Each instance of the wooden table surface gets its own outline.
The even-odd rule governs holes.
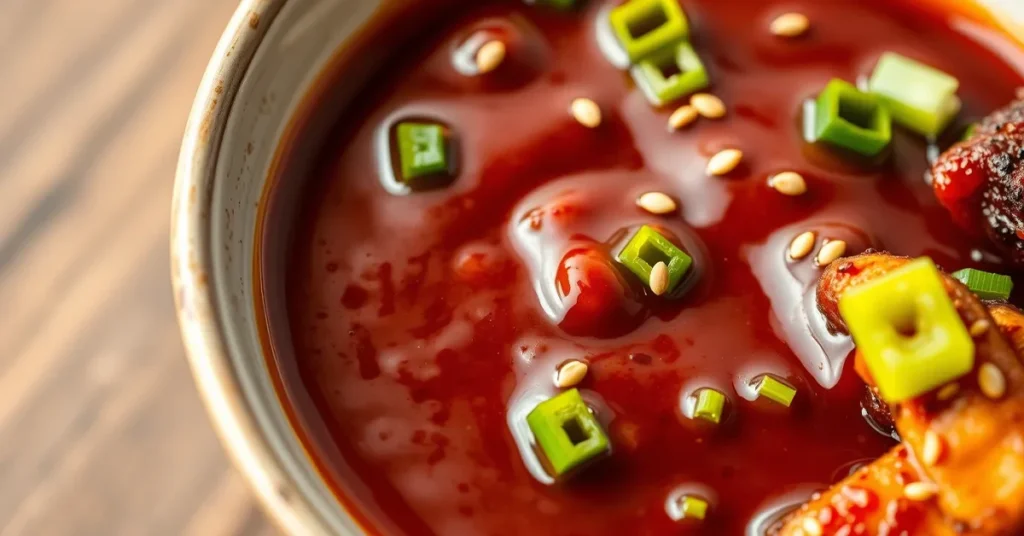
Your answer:
[[[0,469],[0,535],[206,535],[274,533],[215,438],[188,372],[173,312],[168,257],[169,209],[176,157],[187,113],[203,70],[237,0],[0,0],[0,302],[5,308],[0,325]]]

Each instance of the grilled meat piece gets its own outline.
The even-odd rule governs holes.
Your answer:
[[[956,145],[941,155],[932,167],[933,187],[938,200],[947,208],[957,223],[974,234],[988,237],[1005,259],[1017,265],[1024,265],[1024,100],[1016,100],[1004,108],[993,113],[984,120],[970,138]]]
[[[991,313],[968,289],[950,276],[944,276],[944,284],[965,326],[973,326],[976,353],[975,370],[957,381],[956,394],[939,396],[940,389],[892,407],[893,421],[904,442],[897,449],[840,483],[787,519],[777,533],[786,536],[808,533],[802,525],[808,515],[821,516],[825,506],[835,501],[838,493],[849,495],[851,486],[873,497],[861,511],[842,517],[851,534],[878,535],[895,533],[886,512],[906,512],[900,523],[909,527],[917,523],[919,528],[908,529],[907,534],[933,534],[1014,535],[1024,533],[1024,369],[1018,353],[1024,346],[1024,315],[1010,306],[993,305]],[[847,332],[837,304],[843,293],[853,286],[877,278],[909,261],[905,258],[873,253],[838,260],[827,268],[818,286],[819,307],[836,331]],[[981,392],[977,380],[978,367],[987,362],[999,368],[1006,380],[1006,394],[993,400]],[[908,509],[894,488],[918,481],[935,484],[936,498],[920,501],[925,505]],[[940,439],[938,459],[925,464],[925,439],[929,434]],[[872,380],[858,352],[856,369],[870,387]],[[823,534],[838,534],[841,527]]]
[[[769,536],[830,536],[840,534],[875,535],[914,535],[947,536],[958,535],[957,527],[948,521],[934,500],[924,501],[907,499],[904,491],[907,484],[921,481],[922,477],[904,445],[898,445],[877,460],[861,468],[824,492],[816,494],[809,501],[787,516],[775,530],[769,532]]]

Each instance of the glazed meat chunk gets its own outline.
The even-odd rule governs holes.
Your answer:
[[[958,534],[957,529],[944,516],[934,501],[915,501],[905,497],[906,484],[920,481],[921,477],[904,445],[899,445],[880,458],[861,468],[823,493],[816,494],[812,499],[788,516],[770,536],[795,536],[851,534],[870,535],[926,534],[932,536],[952,536]]]
[[[937,198],[950,212],[956,222],[973,233],[987,237],[1007,260],[1018,265],[1024,265],[1024,98],[1013,102],[1006,107],[993,113],[982,122],[971,137],[948,150],[937,160],[932,169],[933,187]]]
[[[891,407],[893,422],[904,442],[887,455],[847,478],[794,513],[778,532],[784,535],[807,534],[804,525],[820,523],[826,530],[821,534],[838,534],[843,525],[859,531],[850,534],[911,534],[963,534],[986,535],[1020,534],[1024,526],[1024,370],[1019,353],[1024,341],[1024,315],[1007,305],[984,306],[972,292],[950,276],[943,275],[944,285],[964,325],[970,326],[976,350],[974,371],[951,384]],[[836,261],[823,274],[818,291],[819,306],[835,330],[846,332],[846,326],[838,311],[838,301],[847,289],[882,276],[906,263],[909,259],[874,252]],[[982,390],[977,379],[981,365],[998,367],[1005,382],[1005,391],[995,396]],[[870,387],[874,382],[858,351],[856,369]],[[837,505],[850,505],[850,497],[867,497],[859,509],[837,510]],[[908,497],[916,504],[906,504]]]

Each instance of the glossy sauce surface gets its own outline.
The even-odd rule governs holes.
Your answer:
[[[436,16],[411,45],[384,61],[381,73],[340,119],[307,186],[286,272],[290,327],[298,371],[344,460],[320,460],[350,466],[364,483],[348,502],[390,518],[391,525],[408,534],[752,534],[765,512],[802,500],[894,445],[860,417],[863,386],[844,362],[852,344],[828,333],[815,307],[811,290],[820,272],[810,256],[795,263],[785,253],[792,239],[808,229],[817,233],[816,252],[825,238],[847,240],[850,254],[872,247],[906,255],[929,255],[948,270],[971,266],[1000,270],[997,259],[955,226],[925,183],[927,143],[898,128],[889,159],[869,165],[802,141],[802,105],[835,76],[855,82],[888,49],[917,58],[959,78],[965,108],[950,134],[1010,100],[1022,76],[958,30],[995,36],[977,23],[910,0],[753,1],[686,0],[695,48],[711,72],[712,91],[726,102],[729,115],[670,134],[665,127],[671,108],[653,109],[626,73],[610,64],[597,43],[609,4],[594,1],[578,12],[561,13],[516,2],[467,3],[441,22]],[[580,388],[610,433],[614,454],[567,483],[544,485],[526,447],[522,419],[537,402],[557,393],[551,379],[558,365],[569,359],[587,360],[591,369]],[[383,186],[391,178],[386,135],[396,120],[430,118],[451,127],[458,150],[458,177],[445,189],[396,196]],[[693,280],[679,299],[659,299],[611,260],[629,234],[643,223],[657,226],[695,258]],[[479,30],[509,43],[507,62],[492,74],[475,77],[459,73],[458,47]],[[686,417],[690,394],[700,387],[718,388],[730,398],[723,424],[708,427]],[[800,389],[789,410],[754,398],[749,382],[764,373],[775,374]],[[681,493],[698,493],[712,503],[709,518],[700,524],[672,521],[666,506]],[[779,39],[766,30],[773,17],[791,9],[809,15],[813,31],[799,40]],[[655,217],[636,208],[635,198],[646,191],[663,191],[679,201],[679,213]],[[725,177],[707,177],[707,158],[725,147],[743,150],[744,164]],[[808,194],[788,198],[769,188],[766,178],[787,169],[807,178]],[[584,129],[567,112],[575,97],[591,97],[603,110],[602,125]]]

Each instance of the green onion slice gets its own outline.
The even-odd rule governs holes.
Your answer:
[[[839,310],[878,388],[882,399],[891,403],[901,402],[920,395],[956,379],[971,371],[974,363],[974,343],[947,293],[938,269],[929,258],[919,258],[877,279],[851,288],[839,300]]]
[[[586,464],[610,453],[610,441],[594,415],[586,405],[577,389],[571,389],[563,392],[541,403],[527,415],[527,423],[543,455],[547,466],[556,479],[562,478]]]
[[[401,180],[412,187],[427,183],[428,179],[447,176],[449,172],[449,152],[446,136],[446,130],[443,125],[430,123],[408,122],[402,122],[397,127],[397,141],[401,172]]]
[[[960,141],[966,141],[973,138],[979,127],[978,123],[972,123],[966,127]]]
[[[698,391],[694,412],[694,418],[699,418],[715,424],[720,423],[723,414],[726,398],[724,394],[714,389],[707,388],[703,388]]]
[[[875,156],[882,152],[891,142],[891,118],[888,111],[878,98],[873,95],[862,92],[852,85],[842,80],[834,79],[826,87],[817,98],[814,110],[815,116],[812,142],[821,141],[867,156]]]
[[[999,274],[973,269],[962,269],[952,274],[952,276],[964,284],[981,299],[992,300],[1008,300],[1013,287],[1013,283],[1012,278],[1006,275]]]
[[[880,97],[896,122],[926,136],[934,138],[946,127],[961,108],[961,102],[956,93],[960,85],[957,79],[932,67],[896,53],[887,52],[880,58],[868,83],[869,90]]]
[[[655,106],[661,106],[706,88],[709,84],[708,74],[702,62],[691,45],[684,42],[650,55],[631,68],[630,72],[637,85],[644,93],[650,103]]]
[[[705,520],[709,506],[705,499],[691,495],[685,495],[680,502],[680,513],[683,519]]]
[[[692,258],[661,234],[649,226],[644,225],[633,236],[617,256],[617,260],[638,277],[646,285],[650,280],[650,274],[653,266],[659,262],[666,262],[669,274],[669,283],[665,293],[670,294],[680,283],[692,264]]]
[[[786,407],[790,406],[797,392],[795,388],[775,377],[771,375],[763,375],[755,387],[759,398],[764,397]]]
[[[582,0],[528,0],[528,3],[535,4],[560,10],[568,11],[577,8],[582,2]]]
[[[612,10],[609,15],[610,23],[612,30],[628,56],[631,63],[635,63],[651,54],[687,40],[689,32],[688,21],[677,0],[631,0]]]

